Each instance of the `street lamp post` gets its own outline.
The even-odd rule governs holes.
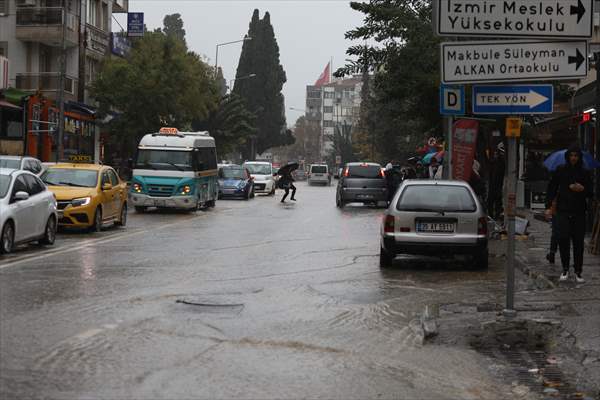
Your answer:
[[[248,41],[253,39],[249,36],[245,36],[244,39],[233,41],[228,42],[220,43],[216,45],[215,69],[215,78],[216,78],[218,71],[218,63],[219,47],[232,44]]]
[[[229,87],[230,93],[232,92],[233,88],[233,82],[236,81],[248,79],[255,77],[256,77],[256,74],[253,73],[239,78],[235,78],[230,80]]]

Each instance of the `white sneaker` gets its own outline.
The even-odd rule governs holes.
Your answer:
[[[564,272],[560,275],[559,280],[561,282],[563,282],[568,280],[569,274],[568,272]]]
[[[581,284],[585,283],[585,279],[580,275],[582,274],[575,274],[575,278],[576,282]]]

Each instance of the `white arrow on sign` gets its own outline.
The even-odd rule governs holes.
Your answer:
[[[532,90],[528,92],[489,93],[491,94],[483,93],[479,93],[476,100],[479,106],[527,106],[532,109],[550,100],[549,98]]]

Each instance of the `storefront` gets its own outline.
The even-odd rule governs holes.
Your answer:
[[[0,154],[9,155],[24,155],[24,148],[23,108],[24,102],[23,98],[27,96],[26,93],[12,89],[5,89],[0,92]]]
[[[26,148],[26,154],[36,157],[45,162],[76,160],[80,161],[99,162],[99,129],[95,121],[95,110],[85,104],[73,102],[65,103],[63,147],[63,155],[58,155],[58,127],[60,111],[54,102],[37,95],[32,95],[28,102]]]

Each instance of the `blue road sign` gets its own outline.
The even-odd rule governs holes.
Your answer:
[[[552,85],[527,85],[485,86],[473,86],[473,114],[486,114],[490,115],[499,114],[548,114],[553,112],[554,101],[554,93]]]
[[[452,86],[448,85],[440,85],[440,115],[465,115],[465,97],[464,86],[456,85]]]
[[[140,37],[144,36],[144,13],[140,12],[129,12],[128,15],[128,25],[127,23],[128,28],[127,32],[129,37]]]

